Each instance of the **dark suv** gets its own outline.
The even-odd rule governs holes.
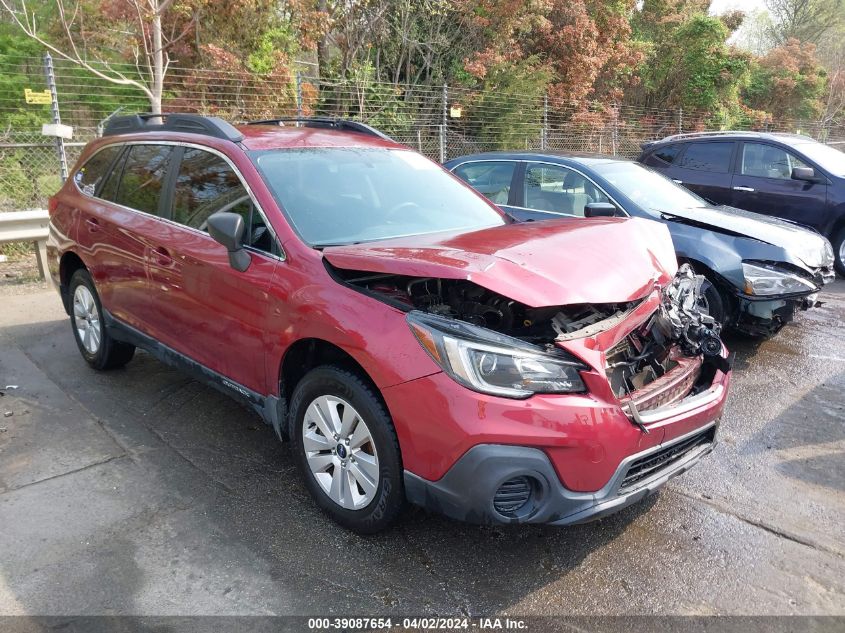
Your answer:
[[[805,136],[792,134],[745,132],[704,132],[670,136],[659,141],[644,144],[638,161],[659,170],[704,198],[713,202],[786,219],[815,229],[830,240],[835,251],[837,272],[845,276],[845,153]]]
[[[344,526],[369,533],[389,525],[407,500],[457,518],[478,522],[570,524],[596,518],[638,501],[711,451],[730,381],[730,362],[713,321],[700,307],[701,280],[676,262],[668,229],[651,221],[617,218],[518,224],[439,165],[363,124],[336,120],[274,121],[236,127],[217,119],[187,115],[118,117],[83,153],[71,177],[50,201],[49,260],[83,358],[96,370],[119,368],[140,348],[243,401],[292,444],[305,484],[321,508]]]

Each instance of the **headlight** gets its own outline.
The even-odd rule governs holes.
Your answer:
[[[454,380],[475,391],[513,398],[525,398],[536,393],[571,393],[586,391],[578,371],[588,368],[562,351],[548,352],[541,348],[478,326],[413,310],[407,318],[411,330],[432,359]]]
[[[749,295],[766,296],[793,294],[798,293],[813,292],[819,289],[811,281],[792,273],[761,265],[743,262],[742,266],[745,280],[744,292]]]

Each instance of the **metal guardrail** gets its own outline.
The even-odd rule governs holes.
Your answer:
[[[31,242],[34,246],[41,278],[50,283],[51,279],[47,266],[46,245],[49,229],[49,215],[47,211],[39,209],[25,211],[0,213],[0,244],[15,242]]]

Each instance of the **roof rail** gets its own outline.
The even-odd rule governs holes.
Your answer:
[[[753,131],[742,131],[720,130],[718,131],[708,131],[684,133],[675,134],[663,138],[661,141],[686,139],[687,138],[693,138],[710,136],[714,136],[735,134],[750,133],[754,134],[759,132]]]
[[[784,132],[773,132],[753,130],[720,130],[716,131],[705,131],[699,132],[681,133],[668,136],[660,140],[660,142],[712,136],[731,135],[736,135],[771,136],[784,136],[799,137],[811,139],[812,138],[805,135],[795,134]]]
[[[249,121],[247,125],[274,125],[283,126],[288,123],[293,123],[307,127],[319,127],[353,131],[374,136],[389,141],[395,141],[389,136],[367,124],[357,121],[346,119],[327,117],[314,117],[293,116],[289,117],[281,117],[269,119],[253,121]]]
[[[103,131],[104,136],[142,132],[165,131],[200,134],[234,142],[239,142],[243,140],[243,134],[226,121],[217,117],[189,114],[160,113],[162,114],[144,113],[111,118]]]

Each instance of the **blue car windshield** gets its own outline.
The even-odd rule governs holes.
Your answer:
[[[707,202],[685,188],[669,179],[636,163],[619,161],[615,162],[599,163],[593,164],[591,168],[627,197],[643,208],[655,212],[670,212],[674,209],[683,209],[710,206]]]
[[[363,148],[310,148],[255,151],[250,156],[295,229],[305,242],[314,247],[345,244],[440,232],[468,231],[505,224],[506,220],[493,206],[434,162],[410,150]]]
[[[808,142],[794,145],[794,148],[804,154],[807,158],[835,176],[845,177],[845,153],[831,146],[813,142]]]

